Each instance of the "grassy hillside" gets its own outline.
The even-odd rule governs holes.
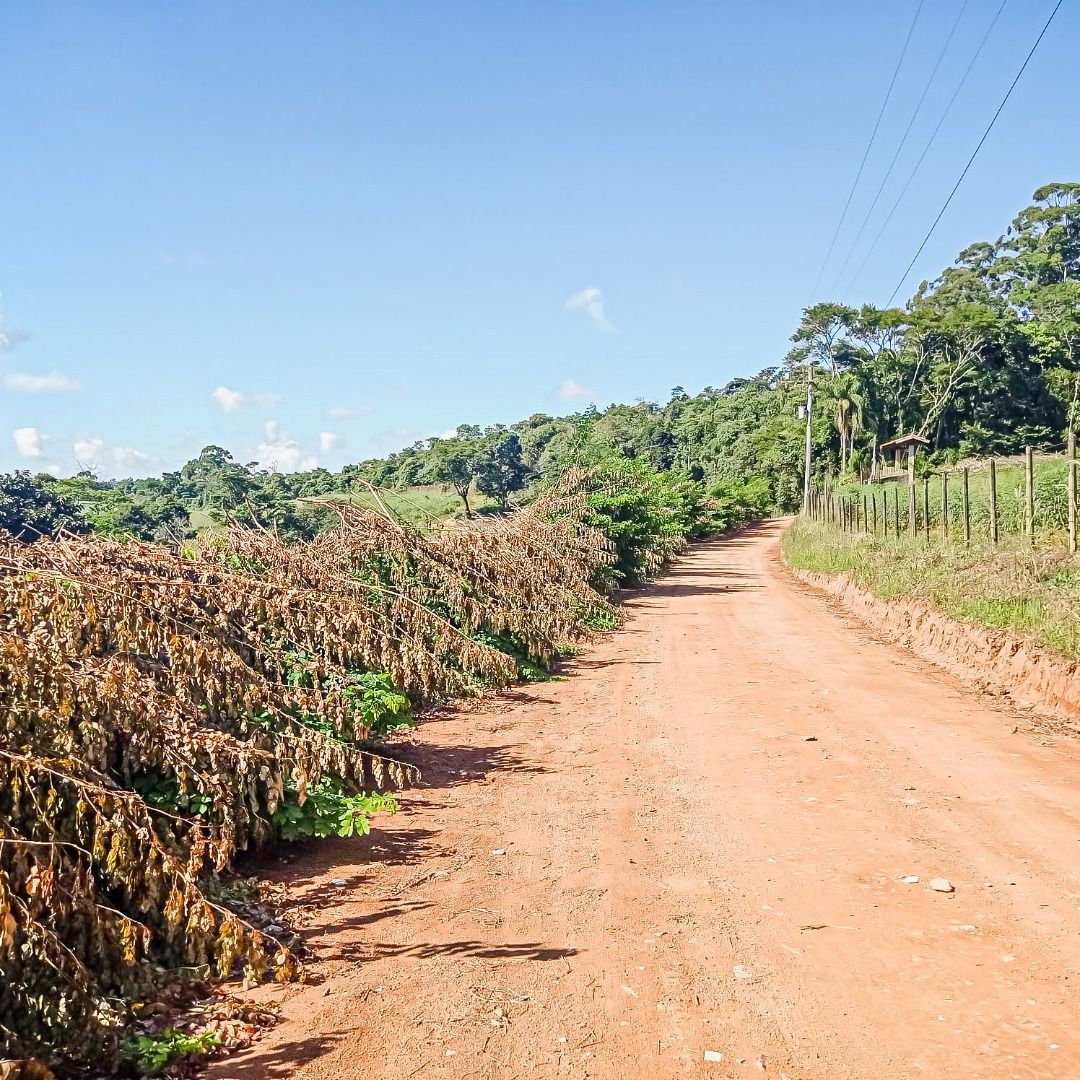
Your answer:
[[[413,486],[398,490],[394,489],[379,490],[377,499],[370,491],[356,490],[340,498],[349,504],[377,509],[378,500],[396,516],[418,528],[453,517],[464,517],[464,508],[461,498],[440,484]],[[473,491],[468,498],[473,512],[482,511],[495,505],[494,501],[479,493]]]
[[[1049,535],[1063,532],[1067,527],[1067,461],[1062,457],[1044,456],[1035,460],[1034,475],[1036,533]],[[1023,457],[1013,457],[997,462],[997,496],[999,529],[1003,543],[1008,544],[1008,535],[1021,533],[1023,529],[1025,486]],[[990,534],[990,475],[987,461],[972,461],[968,464],[971,525],[973,541],[988,539]],[[907,497],[906,480],[895,483],[868,485],[851,484],[837,486],[837,493],[858,498],[876,496],[880,507],[883,489],[888,501],[891,523],[894,494],[899,493],[902,528],[907,526]],[[950,531],[959,533],[962,528],[962,487],[961,466],[956,466],[948,472],[948,508]],[[928,476],[930,516],[933,525],[940,524],[942,504],[940,472]],[[922,521],[923,478],[916,479],[918,521]]]

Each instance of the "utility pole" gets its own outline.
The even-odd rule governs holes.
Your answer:
[[[813,361],[810,361],[807,367],[808,374],[807,381],[807,391],[805,411],[806,415],[805,459],[804,474],[803,513],[807,513],[809,506],[811,483],[812,451],[812,423],[813,401]]]

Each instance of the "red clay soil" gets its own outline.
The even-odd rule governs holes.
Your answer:
[[[309,931],[317,985],[259,991],[283,1003],[284,1022],[248,1053],[215,1065],[213,1078],[571,1078],[765,1077],[794,1080],[1080,1078],[1080,749],[1074,739],[1054,738],[868,631],[790,579],[777,562],[778,522],[696,548],[660,583],[630,600],[625,628],[586,651],[558,680],[428,723],[419,734],[427,781],[370,840],[324,845],[293,867],[292,896],[319,907]],[[937,877],[947,878],[955,892],[930,890]]]

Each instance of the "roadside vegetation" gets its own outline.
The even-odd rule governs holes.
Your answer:
[[[964,523],[960,469],[967,468],[969,478],[969,518],[973,539],[977,542],[990,539],[990,489],[988,459],[965,459],[948,468],[942,464],[919,466],[916,485],[917,525],[920,531],[924,529],[922,479],[928,479],[927,496],[933,533],[938,534],[942,513],[941,473],[948,475],[947,499],[948,531],[954,536],[960,535]],[[1033,464],[1034,524],[1036,536],[1065,545],[1068,516],[1068,463],[1062,455],[1038,457]],[[1026,481],[1023,457],[996,458],[997,520],[1000,537],[1022,533],[1024,529]],[[862,484],[840,481],[834,489],[835,495],[859,501],[876,497],[879,505],[888,500],[890,522],[894,521],[893,507],[894,497],[899,496],[901,530],[908,529],[908,490],[906,481],[880,484]]]
[[[826,574],[845,574],[883,599],[911,598],[921,600],[955,618],[1026,637],[1069,658],[1080,659],[1080,562],[1069,558],[1063,544],[1045,536],[1034,548],[1018,535],[1007,537],[997,550],[981,540],[967,548],[957,540],[944,544],[903,536],[899,539],[843,532],[832,525],[801,518],[783,535],[784,558],[795,568]]]
[[[816,424],[833,423],[839,437],[838,455],[820,461],[813,481],[856,509],[888,492],[890,526],[898,496],[901,536],[870,535],[857,516],[854,530],[802,517],[784,538],[784,553],[793,566],[825,573],[845,573],[881,597],[918,597],[954,617],[1025,636],[1072,659],[1080,654],[1080,564],[1067,553],[1068,462],[1060,455],[1080,417],[1080,184],[1051,184],[1040,189],[997,241],[972,243],[936,281],[923,284],[904,310],[856,309],[828,303],[808,309],[795,337],[796,352],[824,372],[822,406]],[[918,480],[928,479],[930,535],[924,530],[923,483],[917,482],[917,537],[909,536],[906,484],[865,485],[874,446],[903,433],[921,434],[930,445],[917,459]],[[1025,445],[1035,447],[1033,537],[1024,536],[1025,476],[1020,453]],[[988,456],[997,459],[998,546],[991,545]],[[969,472],[971,544],[962,543],[960,468]],[[941,538],[941,473],[950,473],[947,538]]]
[[[240,853],[294,841],[366,834],[379,814],[395,812],[398,790],[419,779],[415,768],[394,756],[393,736],[433,704],[540,677],[584,636],[618,623],[610,592],[658,572],[688,541],[760,513],[758,505],[709,499],[694,480],[622,459],[569,470],[515,510],[417,528],[397,516],[374,487],[371,507],[336,501],[311,507],[337,523],[310,539],[285,542],[268,529],[226,523],[197,538],[166,544],[65,532],[36,542],[14,529],[0,544],[0,707],[6,719],[0,752],[0,1030],[6,1056],[40,1056],[58,1067],[133,1067],[149,1074],[182,1056],[208,1053],[222,1044],[217,1031],[166,1027],[140,1010],[183,980],[297,978],[302,962],[279,931],[248,919],[222,878]]]

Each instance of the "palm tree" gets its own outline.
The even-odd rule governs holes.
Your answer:
[[[862,381],[854,371],[849,369],[838,374],[834,377],[831,388],[835,403],[835,424],[841,440],[840,468],[843,472],[850,463],[855,440],[863,431],[867,400]]]

